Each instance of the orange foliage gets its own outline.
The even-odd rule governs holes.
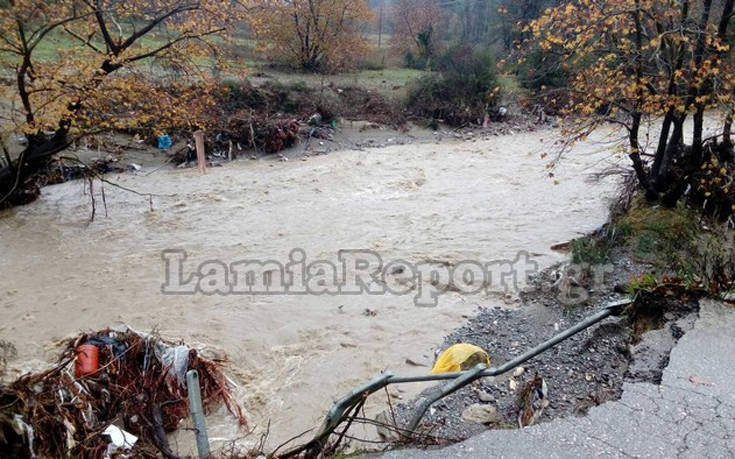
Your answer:
[[[70,134],[83,134],[92,130],[129,129],[154,125],[161,129],[174,125],[197,124],[199,111],[211,101],[206,89],[212,80],[213,68],[221,66],[216,41],[226,37],[233,24],[244,13],[233,3],[224,8],[221,1],[209,0],[190,1],[176,0],[61,0],[53,2],[42,0],[16,0],[0,4],[0,66],[14,72],[13,85],[3,88],[3,96],[13,102],[14,109],[4,126],[6,130],[19,130],[28,134],[32,144],[43,144],[48,138],[43,132],[53,131],[59,139]],[[42,50],[55,50],[57,56],[40,56]],[[189,100],[197,102],[185,107]]]
[[[627,145],[621,145],[622,150],[627,152],[640,183],[650,201],[662,198],[665,204],[674,205],[686,188],[687,180],[715,154],[726,158],[732,151],[731,132],[732,117],[735,110],[735,56],[732,49],[733,0],[716,1],[712,0],[574,0],[546,10],[544,14],[526,27],[540,48],[561,57],[560,66],[572,74],[568,89],[570,99],[564,112],[567,123],[565,134],[570,141],[582,139],[602,123],[614,123],[627,130]],[[719,114],[722,120],[717,132],[704,132],[704,112]],[[657,135],[655,130],[640,132],[642,126],[661,125],[659,139],[648,139],[649,134]],[[684,136],[688,117],[692,120],[691,135]],[[692,143],[684,148],[685,140]]]
[[[713,6],[708,21],[702,22],[702,2],[691,2],[647,0],[575,0],[547,10],[544,15],[526,27],[543,50],[561,55],[563,68],[576,70],[568,88],[572,98],[565,112],[577,121],[576,128],[586,127],[574,133],[582,135],[591,127],[607,121],[621,122],[628,128],[632,128],[631,117],[637,114],[647,118],[663,116],[669,111],[682,118],[702,110],[716,110],[727,114],[734,108],[735,70],[732,50],[726,39],[718,33],[717,12]],[[700,36],[703,47],[698,49]],[[681,8],[687,3],[689,10]]]
[[[361,30],[372,18],[372,13],[368,7],[366,0],[255,0],[257,7],[250,18],[250,23],[262,47],[270,57],[279,58],[293,67],[313,71],[333,71],[351,67],[364,55],[368,48],[368,43],[361,34]]]

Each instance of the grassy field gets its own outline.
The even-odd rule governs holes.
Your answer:
[[[232,63],[234,67],[243,69],[243,75],[256,85],[269,81],[276,81],[284,85],[303,84],[311,88],[318,88],[326,86],[342,87],[357,86],[376,92],[390,99],[396,99],[404,97],[411,82],[426,74],[426,71],[404,68],[401,58],[391,54],[389,46],[390,35],[384,34],[379,38],[377,34],[367,34],[366,38],[370,45],[369,51],[358,64],[359,70],[325,75],[299,72],[275,66],[256,51],[256,43],[252,40],[243,40],[234,46],[233,55],[237,56],[237,60]]]
[[[67,34],[59,31],[51,32],[44,40],[39,43],[34,52],[35,58],[43,62],[54,62],[60,58],[61,53],[73,52],[76,49],[82,50],[85,46],[80,42]],[[159,34],[151,33],[139,39],[137,47],[151,49],[158,47],[165,43],[165,38]],[[101,42],[93,44],[99,49],[104,49],[104,44]]]
[[[219,75],[224,78],[236,80],[246,78],[256,86],[268,82],[276,82],[286,85],[304,85],[310,88],[318,89],[324,87],[359,87],[376,92],[390,100],[400,100],[406,96],[412,83],[428,73],[425,71],[405,68],[402,59],[390,52],[390,35],[367,34],[366,38],[370,45],[369,51],[358,64],[358,70],[326,75],[300,72],[276,65],[259,52],[255,41],[242,35],[221,44],[220,49],[226,54],[231,71]],[[75,50],[85,46],[63,33],[54,33],[40,44],[36,51],[38,59],[45,62],[52,62],[63,56],[67,58]],[[515,77],[502,75],[497,78],[503,90],[503,103],[507,104],[520,99],[526,95],[526,91],[519,86]],[[165,42],[165,36],[154,33],[142,38],[139,45],[141,49],[151,49],[159,46]],[[196,59],[195,63],[204,67],[211,67],[212,59],[203,57]],[[156,66],[152,65],[152,71],[156,72]]]
[[[228,64],[234,70],[233,74],[227,76],[231,78],[248,78],[256,85],[265,81],[274,80],[286,85],[302,83],[309,87],[318,88],[324,85],[343,86],[360,86],[369,90],[378,92],[386,97],[393,99],[403,97],[410,82],[422,76],[425,72],[401,67],[401,60],[389,52],[390,35],[382,35],[379,48],[377,34],[370,34],[366,36],[371,46],[370,51],[360,64],[360,70],[328,75],[301,73],[275,67],[256,51],[256,41],[239,36],[232,42],[222,44],[225,51],[230,55]],[[44,62],[54,62],[61,56],[84,46],[64,33],[55,33],[39,45],[35,52],[38,59]],[[140,49],[157,47],[164,43],[164,38],[152,33],[140,40]],[[199,65],[208,66],[212,61],[202,58],[195,61]]]
[[[302,84],[312,88],[318,88],[330,86],[338,87],[358,86],[371,91],[375,91],[390,99],[396,99],[404,96],[411,82],[424,75],[425,71],[401,68],[391,68],[380,70],[363,70],[352,72],[329,75],[298,73],[256,67],[248,70],[246,75],[253,84],[258,85],[268,81],[276,81],[285,85]]]

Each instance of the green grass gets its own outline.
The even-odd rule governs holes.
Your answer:
[[[383,34],[380,47],[378,47],[378,34],[372,33],[365,36],[370,45],[370,50],[360,63],[361,70],[328,75],[309,74],[274,68],[270,62],[263,61],[256,50],[257,42],[241,34],[232,40],[225,43],[223,39],[215,37],[215,42],[221,42],[221,48],[228,53],[231,72],[223,77],[236,79],[247,77],[256,85],[269,81],[276,81],[287,86],[302,81],[307,87],[318,89],[324,86],[349,87],[359,86],[370,91],[375,91],[388,99],[396,101],[405,98],[412,83],[428,73],[426,71],[404,68],[402,59],[390,53],[390,34]],[[64,32],[55,31],[39,44],[35,52],[38,60],[42,62],[54,62],[62,56],[66,59],[76,49],[81,49],[84,45]],[[499,81],[503,88],[504,99],[517,100],[518,96],[523,90],[513,76],[500,76]],[[135,47],[141,50],[155,48],[165,43],[167,37],[159,33],[152,33],[141,38]],[[194,63],[203,67],[212,65],[212,58],[194,58]],[[99,48],[104,49],[103,43],[94,43]]]
[[[609,225],[600,233],[576,239],[571,244],[572,261],[576,264],[588,264],[592,265],[601,264],[608,262],[614,248],[623,244],[630,237],[630,229],[628,225],[624,223],[617,222]]]
[[[34,57],[40,61],[46,63],[55,62],[59,57],[59,50],[66,51],[74,49],[76,47],[81,47],[78,41],[64,33],[52,32],[43,40],[37,46],[34,51]]]
[[[75,49],[84,49],[86,45],[62,31],[56,30],[48,34],[38,45],[34,52],[35,57],[42,62],[54,62],[59,59],[60,54],[59,51],[71,51]],[[224,48],[229,48],[234,56],[239,56],[239,52],[243,50],[249,52],[254,48],[255,44],[254,40],[242,37],[237,37],[233,40],[225,41],[222,37],[214,36],[207,40]],[[170,38],[167,34],[152,32],[138,39],[136,43],[132,46],[131,51],[140,50],[148,50],[157,48],[165,44]],[[104,50],[105,47],[103,41],[97,40],[91,43],[99,49]],[[234,65],[238,62],[232,62]]]
[[[267,81],[276,81],[285,85],[291,85],[303,82],[309,88],[319,88],[333,85],[339,87],[359,86],[368,90],[377,92],[387,98],[395,100],[405,96],[409,84],[427,73],[419,70],[400,68],[392,68],[380,70],[364,70],[328,75],[281,71],[256,66],[248,71],[250,80],[257,85]],[[258,76],[251,76],[258,73]]]
[[[735,276],[735,249],[732,232],[700,216],[697,212],[682,205],[672,208],[651,205],[638,195],[626,213],[610,224],[603,234],[585,237],[572,242],[573,262],[594,264],[607,262],[614,248],[620,250],[639,262],[652,265],[660,274],[679,279],[687,286],[699,286],[716,291],[727,286],[721,284]],[[651,277],[642,277],[630,283],[633,290],[650,287]]]
[[[56,62],[60,57],[60,52],[71,51],[75,49],[84,49],[85,45],[78,40],[59,30],[55,30],[47,35],[38,45],[34,51],[35,58],[42,62]],[[167,41],[163,35],[155,33],[151,33],[140,38],[133,49],[154,48],[162,45]],[[93,41],[93,45],[100,49],[104,50],[104,44],[100,41]]]
[[[664,266],[673,264],[681,265],[681,261],[685,260],[699,232],[696,217],[691,211],[682,206],[670,209],[659,206],[652,206],[640,199],[636,199],[629,210],[620,220],[620,224],[626,226],[629,230],[630,236],[627,241],[634,256],[642,261]]]
[[[605,263],[609,258],[610,252],[616,247],[623,247],[639,261],[659,266],[663,268],[682,265],[682,261],[686,259],[698,234],[697,220],[694,214],[683,206],[671,209],[648,204],[644,199],[636,198],[630,209],[616,221],[610,224],[602,234],[585,237],[574,241],[572,245],[573,259],[575,263]]]
[[[657,287],[659,283],[655,275],[651,273],[644,273],[636,277],[633,277],[627,286],[627,291],[629,295],[634,295],[643,290],[646,291],[650,291]]]

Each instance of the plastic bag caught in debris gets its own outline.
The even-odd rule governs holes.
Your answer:
[[[33,427],[26,423],[24,421],[22,416],[18,414],[14,414],[14,426],[17,434],[25,437],[29,450],[29,455],[33,458],[37,457],[34,451],[34,431]]]
[[[172,140],[170,136],[168,135],[160,135],[157,140],[158,148],[162,150],[167,150],[171,148],[172,144]]]
[[[0,457],[100,457],[109,456],[152,457],[171,453],[166,442],[166,433],[175,431],[189,414],[185,378],[186,370],[197,370],[200,376],[204,409],[209,410],[222,402],[242,427],[246,421],[232,393],[233,386],[222,371],[223,361],[215,361],[199,356],[196,350],[181,344],[168,341],[155,334],[140,333],[126,327],[81,334],[66,340],[57,364],[43,372],[26,374],[6,386],[0,385]],[[78,347],[83,344],[97,346],[99,350],[99,370],[81,377],[74,376]],[[128,450],[112,450],[116,444],[124,445],[133,443],[129,434],[138,439]],[[121,432],[109,430],[114,424]]]
[[[125,431],[114,425],[110,425],[103,431],[103,435],[106,435],[110,437],[110,443],[107,448],[106,457],[112,457],[114,453],[120,450],[128,450],[134,447],[135,443],[138,441],[138,437]]]
[[[165,368],[168,368],[170,373],[174,374],[180,386],[185,387],[186,375],[189,365],[189,360],[190,348],[183,345],[172,347],[159,342],[156,344],[154,352],[156,356]]]

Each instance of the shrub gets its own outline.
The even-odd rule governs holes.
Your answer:
[[[359,61],[358,66],[359,69],[364,70],[378,71],[385,70],[386,66],[385,59],[386,55],[378,50],[374,50],[367,54],[364,58]]]
[[[628,294],[633,295],[637,293],[642,290],[650,291],[657,287],[659,283],[656,277],[653,273],[644,273],[637,276],[632,276],[627,286],[627,290]]]
[[[608,224],[601,229],[590,235],[576,239],[571,243],[572,261],[576,264],[588,264],[593,265],[605,263],[609,261],[612,250],[624,241],[629,236],[631,229],[624,223]]]
[[[559,56],[545,51],[538,47],[534,47],[525,54],[523,59],[518,65],[516,70],[522,87],[529,89],[538,91],[544,88],[561,88],[566,87],[570,76]]]
[[[735,162],[731,156],[731,145],[723,142],[708,145],[708,160],[704,162],[700,169],[694,172],[691,177],[692,191],[690,195],[690,204],[699,208],[705,214],[713,216],[717,219],[723,221],[730,220],[731,223],[735,223],[735,189],[732,185],[735,181]]]
[[[226,101],[229,110],[238,110],[251,108],[258,109],[266,106],[267,101],[263,93],[255,88],[246,81],[224,80],[220,97]]]
[[[427,58],[421,56],[417,56],[410,50],[406,52],[404,58],[404,62],[406,67],[411,69],[424,70],[427,68],[428,60]]]
[[[495,61],[487,51],[474,49],[466,45],[459,45],[451,48],[436,60],[436,72],[419,79],[409,91],[407,106],[412,113],[418,116],[442,120],[452,125],[460,125],[470,123],[481,123],[486,114],[493,115],[498,98],[499,89],[495,72]]]

